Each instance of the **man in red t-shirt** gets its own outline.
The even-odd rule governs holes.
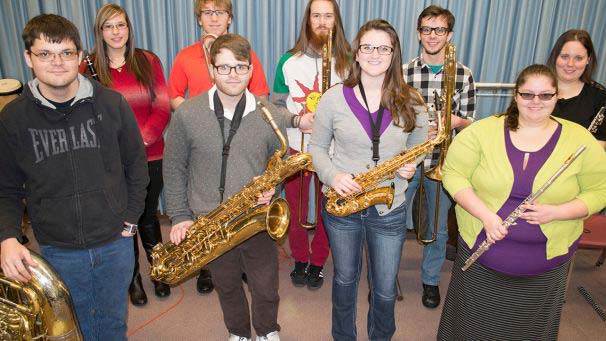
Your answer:
[[[181,50],[176,57],[170,75],[168,85],[168,91],[171,107],[174,111],[184,100],[187,91],[189,98],[210,90],[214,84],[212,77],[212,66],[208,57],[208,52],[213,41],[217,37],[227,33],[233,18],[232,4],[230,0],[195,0],[194,11],[199,24],[204,33],[200,41]],[[263,68],[256,54],[251,50],[253,70],[252,76],[248,86],[249,91],[258,96],[269,96],[269,88],[267,84]]]

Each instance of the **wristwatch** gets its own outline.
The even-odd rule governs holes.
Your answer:
[[[126,231],[130,233],[131,234],[136,234],[138,229],[138,225],[137,224],[133,224],[127,223],[125,222],[123,226],[123,231]]]

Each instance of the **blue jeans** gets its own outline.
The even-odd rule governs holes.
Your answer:
[[[394,308],[397,294],[396,283],[402,250],[406,232],[404,224],[406,212],[406,203],[384,216],[379,216],[375,206],[345,217],[336,217],[325,211],[325,198],[322,207],[322,215],[331,247],[334,265],[334,270],[332,296],[332,335],[335,340],[356,340],[356,302],[358,286],[362,267],[362,245],[366,242],[368,262],[368,272],[369,282],[372,289],[367,323],[369,340],[390,340],[395,332]]]
[[[120,239],[98,247],[89,249],[68,249],[45,245],[40,245],[41,254],[55,269],[70,291],[82,333],[86,341],[95,340],[126,340],[127,291],[131,280],[134,267],[134,255],[132,247],[133,243],[132,238],[119,237]]]
[[[448,211],[452,203],[442,184],[424,177],[424,188],[427,200],[427,205],[428,223],[427,230],[429,235],[428,238],[433,234],[436,205],[436,197],[438,186],[440,186],[440,204],[438,214],[438,219],[437,236],[436,241],[424,246],[421,279],[424,284],[438,286],[440,279],[440,271],[445,259],[446,251],[446,244],[448,240],[448,226],[447,222],[448,216]],[[409,183],[406,193],[406,200],[408,208],[406,224],[408,228],[413,229],[413,221],[412,202],[417,192],[420,182],[420,177],[421,167],[418,167],[414,177]]]

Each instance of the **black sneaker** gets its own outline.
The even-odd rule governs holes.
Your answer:
[[[422,303],[425,307],[430,308],[436,308],[440,303],[440,298],[439,287],[437,286],[427,285],[423,283],[423,288]]]
[[[295,262],[295,266],[293,271],[290,274],[291,279],[294,286],[298,287],[302,287],[305,286],[306,282],[307,274],[307,263],[299,262]]]
[[[314,265],[313,264],[309,266],[307,278],[306,280],[307,288],[311,290],[315,290],[320,288],[322,286],[323,282],[323,273],[322,271],[323,267]]]

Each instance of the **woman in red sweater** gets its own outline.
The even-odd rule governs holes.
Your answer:
[[[134,35],[129,17],[123,8],[114,4],[106,4],[97,13],[94,27],[96,43],[91,57],[98,80],[104,85],[121,93],[132,108],[141,132],[146,149],[150,181],[146,201],[145,210],[138,223],[140,238],[150,264],[152,247],[161,241],[160,225],[157,217],[158,199],[163,186],[162,173],[162,160],[164,145],[163,132],[169,120],[170,110],[166,84],[161,63],[158,57],[149,51],[135,48]],[[143,288],[139,271],[137,234],[134,239],[135,261],[135,268],[129,291],[130,300],[135,305],[143,305],[147,303],[147,298]],[[155,295],[160,298],[170,295],[170,287],[163,283],[154,281]],[[81,72],[91,74],[91,70],[84,61],[80,68]]]

